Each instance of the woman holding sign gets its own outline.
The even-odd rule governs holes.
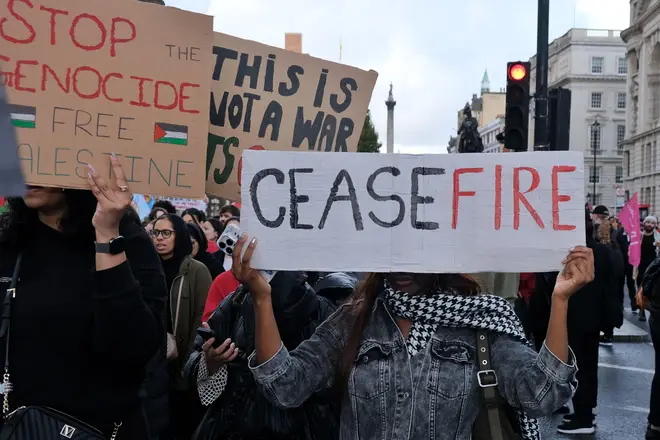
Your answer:
[[[477,285],[465,276],[453,274],[372,274],[358,287],[353,299],[317,328],[314,335],[289,353],[282,343],[273,312],[270,286],[249,263],[257,243],[253,239],[243,254],[248,238],[243,235],[235,251],[232,270],[239,281],[251,289],[256,319],[256,349],[250,358],[250,367],[257,383],[273,404],[283,408],[298,407],[316,391],[332,383],[342,397],[340,439],[420,438],[445,439],[491,438],[494,429],[501,429],[504,438],[513,438],[505,433],[513,430],[523,439],[540,439],[538,423],[533,417],[548,415],[567,402],[575,391],[576,362],[567,342],[567,310],[570,297],[595,277],[592,251],[582,246],[571,249],[564,262],[564,271],[558,276],[552,297],[552,308],[546,342],[537,354],[526,340],[518,319],[506,300],[492,295],[479,295]],[[486,411],[483,400],[495,404]]]
[[[148,436],[141,395],[145,367],[164,341],[162,317],[167,293],[159,259],[148,237],[137,221],[126,215],[132,198],[119,162],[113,155],[111,181],[106,180],[90,167],[88,180],[92,191],[30,186],[24,198],[9,199],[10,210],[0,219],[0,291],[4,296],[0,329],[0,358],[7,369],[3,379],[5,420],[2,435],[14,426],[11,440],[64,437],[77,438],[93,429],[102,438],[146,440]],[[61,412],[55,415],[49,407]]]

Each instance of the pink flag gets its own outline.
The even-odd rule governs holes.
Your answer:
[[[638,196],[636,192],[631,199],[626,203],[619,214],[619,218],[620,222],[629,236],[630,241],[629,250],[629,262],[632,266],[637,267],[639,266],[641,257],[641,241],[640,220]]]

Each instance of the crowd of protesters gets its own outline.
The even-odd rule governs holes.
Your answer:
[[[657,222],[651,216],[643,222],[642,263],[635,274],[628,266],[628,237],[603,206],[585,211],[586,245],[568,250],[562,272],[535,274],[381,274],[278,272],[269,281],[249,264],[258,240],[243,235],[228,248],[226,231],[240,231],[240,210],[231,204],[222,208],[219,217],[207,218],[204,212],[192,209],[179,213],[166,201],[157,202],[142,223],[131,206],[131,195],[118,161],[111,159],[116,182],[107,183],[90,167],[90,191],[30,186],[25,197],[8,200],[9,209],[0,218],[0,283],[3,292],[14,284],[10,322],[0,321],[1,356],[11,377],[8,411],[24,406],[48,406],[101,430],[105,438],[144,440],[423,438],[450,439],[487,438],[494,428],[492,408],[498,409],[498,426],[526,440],[541,438],[537,418],[562,412],[564,419],[557,431],[567,434],[586,434],[595,432],[599,344],[612,344],[613,329],[621,326],[625,285],[637,293],[631,305],[643,320],[649,310],[651,331],[656,348],[660,341],[656,314],[660,300]],[[647,439],[657,439],[660,432],[659,377],[653,383]],[[6,346],[11,350],[11,364],[7,363]]]

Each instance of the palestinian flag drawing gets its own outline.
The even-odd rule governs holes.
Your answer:
[[[17,105],[13,105],[9,105],[10,118],[13,126],[19,128],[30,128],[34,129],[36,126],[36,107],[25,106]]]
[[[188,136],[188,127],[184,126],[165,123],[156,123],[154,127],[154,142],[161,143],[187,146]]]

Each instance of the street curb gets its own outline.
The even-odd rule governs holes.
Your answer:
[[[623,334],[625,335],[614,335],[613,338],[613,342],[650,342],[650,337],[648,334],[644,335],[627,335]]]

